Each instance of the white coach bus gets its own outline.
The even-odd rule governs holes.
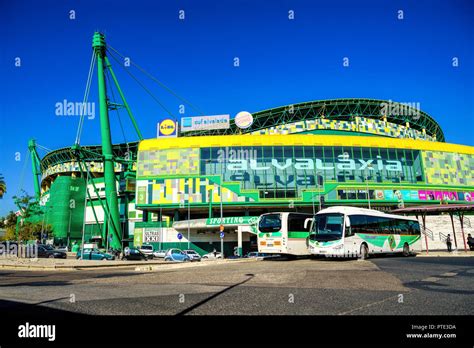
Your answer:
[[[310,214],[287,212],[277,212],[264,214],[259,217],[257,236],[258,250],[260,253],[273,254],[281,254],[298,256],[301,255],[310,255],[306,242],[309,235],[312,221],[314,216]]]
[[[394,253],[401,252],[407,257],[410,253],[413,243],[420,239],[420,226],[418,221],[414,218],[383,213],[379,211],[354,207],[337,206],[324,209],[316,214],[312,227],[311,233],[307,240],[308,249],[311,254],[318,255],[324,255],[328,257],[358,257],[365,260],[370,254],[383,253]]]

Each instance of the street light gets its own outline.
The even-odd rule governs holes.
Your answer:
[[[89,174],[89,170],[86,165],[86,177],[85,190],[84,207],[83,226],[82,236],[81,251],[81,258],[79,259],[83,260],[84,248],[85,229],[87,213],[87,204],[88,188]]]
[[[224,226],[223,225],[223,190],[222,183],[222,179],[221,177],[220,195],[220,225]],[[223,239],[224,238],[220,238],[221,242],[221,252],[222,258],[224,258]],[[219,232],[223,232],[223,229],[222,231]]]
[[[319,212],[322,208],[321,195],[320,190],[319,179],[319,175],[323,173],[318,171],[316,174],[315,178],[316,182],[317,191],[319,206]],[[317,194],[312,194],[312,198],[311,196],[312,201],[313,215],[315,215],[315,207],[314,196]]]
[[[368,170],[373,168],[371,164],[368,164],[367,167],[365,179],[366,184],[366,188],[368,203],[368,208],[371,209],[370,195],[369,191],[368,182]]]
[[[188,183],[184,184],[187,185],[188,185],[188,219],[187,217],[188,223],[188,233],[187,237],[188,243],[188,249],[190,249],[190,205],[189,192],[189,188],[190,188]],[[185,193],[183,192],[178,192],[178,194],[183,195],[183,205],[184,207],[185,197]]]

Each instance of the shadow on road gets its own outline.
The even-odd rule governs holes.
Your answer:
[[[222,290],[203,300],[195,304],[176,314],[174,315],[177,316],[181,316],[186,314],[203,305],[213,299],[230,290],[249,281],[250,280],[256,275],[253,274],[245,274],[248,278],[240,282],[230,286]]]

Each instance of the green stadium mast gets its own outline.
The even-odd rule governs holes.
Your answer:
[[[97,59],[98,77],[99,104],[100,108],[100,119],[102,146],[102,153],[104,161],[104,170],[105,192],[108,211],[108,214],[104,214],[104,228],[108,228],[109,233],[113,236],[109,247],[121,250],[121,239],[120,218],[114,166],[114,157],[112,147],[111,135],[105,79],[106,51],[105,36],[101,33],[95,32],[93,38],[93,48]]]
[[[28,147],[31,157],[32,168],[34,180],[34,184],[35,196],[36,200],[39,200],[41,196],[39,176],[41,175],[40,164],[40,159],[36,149],[36,143],[34,139],[30,139],[28,143]]]

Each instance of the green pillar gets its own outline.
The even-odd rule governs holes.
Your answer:
[[[38,161],[39,159],[36,150],[36,144],[34,139],[30,139],[28,143],[28,148],[30,152],[32,168],[34,180],[34,182],[35,198],[39,200],[41,195],[39,180],[40,170],[39,172],[38,165]]]
[[[104,170],[105,192],[108,210],[104,215],[104,224],[108,224],[108,231],[113,237],[112,241],[109,245],[115,249],[121,250],[120,216],[119,211],[114,164],[109,117],[108,112],[108,108],[104,72],[105,44],[105,38],[103,34],[95,32],[93,39],[93,48],[97,58],[98,78],[99,101],[100,109],[100,119],[102,146],[102,153],[104,157]],[[108,238],[107,235],[102,238]],[[108,242],[104,239],[104,243]]]

